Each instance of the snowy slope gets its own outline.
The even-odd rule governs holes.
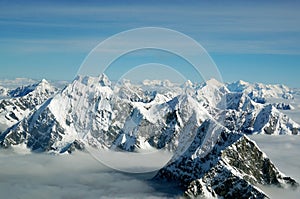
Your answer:
[[[299,134],[300,130],[300,125],[295,122],[286,115],[282,113],[278,110],[271,104],[264,104],[256,103],[250,99],[250,97],[244,93],[228,93],[226,96],[226,111],[224,111],[225,116],[223,116],[224,122],[224,126],[232,130],[248,134],[260,133],[263,134],[288,134],[290,135],[295,134]]]
[[[294,91],[286,86],[284,85],[268,85],[260,83],[255,83],[253,84],[246,82],[240,80],[240,81],[235,82],[230,84],[227,84],[227,88],[232,92],[242,92],[246,94],[253,100],[260,103],[264,103],[266,102],[268,98],[278,98],[289,99],[293,99],[293,95]]]
[[[112,91],[107,84],[110,84],[109,80],[104,77],[93,78],[85,77],[77,77],[72,83],[59,93],[45,103],[39,109],[16,125],[4,132],[2,136],[2,145],[7,146],[22,143],[24,142],[27,146],[33,150],[50,151],[56,151],[63,152],[73,147],[74,143],[81,143],[78,139],[80,138],[88,141],[89,144],[93,145],[99,137],[100,133],[99,131],[108,129],[111,121],[112,113],[109,103]],[[80,145],[75,144],[75,146],[82,146]]]
[[[9,90],[6,88],[2,86],[0,86],[0,100],[6,98],[8,98],[9,94],[8,95]]]
[[[300,129],[299,125],[277,109],[271,104],[263,104],[255,102],[255,98],[248,93],[247,88],[236,86],[235,90],[213,79],[203,84],[194,84],[189,81],[182,85],[175,85],[168,82],[152,81],[146,81],[141,85],[134,85],[127,81],[113,85],[104,74],[97,77],[79,76],[71,83],[61,91],[51,97],[52,89],[45,80],[34,86],[24,87],[14,90],[11,94],[13,98],[2,102],[2,109],[22,116],[13,122],[11,127],[0,134],[0,144],[3,148],[14,146],[25,146],[33,151],[57,153],[71,152],[75,150],[84,150],[85,146],[93,147],[97,149],[107,149],[136,152],[158,149],[165,149],[173,152],[174,156],[166,167],[160,170],[155,179],[174,181],[181,185],[187,197],[203,196],[208,198],[215,197],[231,198],[229,197],[247,198],[252,197],[263,198],[267,196],[254,184],[269,184],[283,187],[288,186],[298,186],[295,181],[281,173],[258,147],[245,134],[299,134]],[[261,84],[259,88],[265,89],[270,88]],[[24,110],[17,107],[25,107]]]
[[[141,85],[133,85],[128,80],[114,86],[104,74],[98,77],[78,76],[75,80],[36,111],[16,125],[10,128],[1,135],[3,146],[17,145],[23,142],[33,150],[64,152],[74,147],[74,143],[81,143],[79,149],[85,144],[98,148],[132,151],[143,149],[155,148],[159,149],[163,148],[172,151],[178,150],[183,152],[192,141],[198,127],[205,119],[215,118],[224,126],[230,130],[248,134],[258,133],[269,134],[299,134],[299,125],[271,105],[255,103],[247,94],[240,92],[230,92],[224,84],[212,79],[203,84],[195,84],[187,82],[179,87],[167,82],[145,82]],[[33,92],[31,87],[16,89],[13,93],[18,99],[26,96]],[[41,81],[42,85],[47,83]]]
[[[206,119],[210,118],[209,113],[195,100],[190,96],[185,94],[177,96],[171,99],[164,95],[158,93],[154,93],[153,99],[144,101],[139,99],[145,93],[140,90],[137,91],[138,98],[127,97],[132,95],[132,85],[128,91],[129,86],[125,84],[124,88],[117,88],[118,93],[114,93],[111,84],[105,75],[96,78],[92,77],[82,77],[78,76],[73,82],[61,92],[48,101],[33,114],[8,130],[2,134],[2,145],[6,147],[24,142],[27,146],[33,150],[64,152],[75,142],[82,142],[97,148],[111,148],[131,151],[139,149],[158,148],[165,148],[172,151],[185,146],[187,142],[190,142],[195,128],[199,125]],[[26,134],[25,138],[19,138]]]
[[[11,97],[0,101],[0,128],[1,126],[0,132],[20,121],[25,117],[29,115],[30,112],[37,109],[39,105],[45,101],[56,92],[56,89],[52,86],[45,80],[41,80],[41,81],[35,84],[24,86],[19,87],[13,90],[7,91],[7,95]]]
[[[263,152],[258,148],[256,144],[247,137],[241,134],[231,132],[222,127],[216,127],[213,120],[207,120],[199,127],[198,132],[193,142],[183,155],[174,160],[170,161],[168,165],[161,169],[155,177],[156,180],[163,180],[177,182],[185,191],[186,196],[191,198],[199,196],[206,198],[216,198],[220,197],[229,198],[264,198],[268,196],[253,184],[263,184],[274,185],[282,187],[290,186],[295,187],[299,185],[293,180],[280,172]],[[213,143],[211,149],[203,151],[203,145],[204,137],[219,128],[219,133],[215,134],[211,140],[206,144]],[[213,124],[214,128],[210,128]]]
[[[221,101],[222,103],[222,99],[229,91],[226,86],[222,83],[214,79],[210,79],[202,85],[196,89],[196,96],[194,96],[198,99],[204,99],[205,103],[213,107],[219,108],[217,107],[224,108],[223,104],[220,104]]]
[[[183,150],[182,148],[188,142],[187,138],[193,137],[196,127],[202,123],[206,119],[210,117],[208,113],[198,102],[188,95],[179,95],[168,101],[164,100],[158,100],[158,103],[153,104],[153,101],[145,104],[141,103],[133,103],[134,110],[133,110],[132,114],[124,124],[123,133],[136,139],[138,144],[136,146],[141,149],[141,141],[158,149],[163,148],[173,151],[178,149]]]

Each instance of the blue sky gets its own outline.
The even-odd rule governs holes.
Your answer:
[[[2,1],[0,3],[0,78],[29,77],[39,79],[43,78],[55,80],[71,80],[76,74],[82,62],[88,53],[100,42],[110,36],[129,29],[148,26],[164,27],[179,31],[195,39],[207,50],[217,65],[224,80],[231,82],[241,79],[252,82],[275,83],[282,83],[292,87],[300,87],[300,4],[296,1],[225,1],[176,1],[113,1],[109,2],[99,1],[43,1]],[[192,74],[192,70],[186,69]]]

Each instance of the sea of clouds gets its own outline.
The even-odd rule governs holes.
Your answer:
[[[88,153],[78,152],[72,155],[60,155],[34,154],[17,154],[11,151],[0,150],[0,188],[1,198],[20,198],[27,199],[38,198],[42,199],[53,198],[73,199],[80,198],[172,198],[180,195],[177,188],[172,185],[164,185],[149,180],[156,174],[154,172],[145,174],[131,174],[119,172],[111,169],[103,165],[93,158]]]
[[[182,193],[176,186],[164,182],[160,183],[148,180],[155,176],[155,172],[143,174],[135,174],[122,172],[114,170],[102,164],[88,153],[81,152],[77,152],[73,154],[57,155],[26,153],[21,148],[13,150],[0,150],[0,188],[1,198],[8,198],[15,199],[19,198],[26,199],[38,198],[42,199],[59,198],[65,199],[90,198],[179,198]],[[270,158],[277,167],[284,173],[300,182],[300,136],[277,136],[255,135],[250,137],[255,140],[258,145]],[[259,187],[272,198],[298,198],[300,193],[299,189],[294,190],[265,186]]]

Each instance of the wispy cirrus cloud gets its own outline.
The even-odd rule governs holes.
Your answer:
[[[10,35],[14,35],[13,30],[19,31],[23,30],[23,37],[28,40],[26,50],[36,51],[45,50],[53,51],[54,44],[67,45],[69,49],[78,50],[78,46],[92,46],[91,44],[111,35],[130,28],[146,26],[159,26],[172,28],[183,32],[204,43],[212,52],[237,53],[286,53],[299,54],[300,52],[298,47],[300,43],[300,27],[298,23],[300,16],[297,7],[287,4],[274,5],[252,6],[244,7],[243,5],[217,6],[207,5],[199,6],[163,5],[159,7],[148,5],[132,5],[128,6],[124,5],[120,6],[111,5],[99,6],[73,6],[65,5],[61,6],[55,5],[48,6],[38,5],[25,6],[8,5],[0,8],[0,23],[6,31],[0,33],[1,38],[11,42],[11,47],[15,49],[18,35],[15,35],[16,41],[14,42]],[[18,44],[16,49],[22,49],[22,47]]]
[[[236,57],[253,54],[262,57],[266,55],[273,55],[272,59],[267,56],[270,64],[285,69],[287,63],[294,66],[299,66],[297,57],[300,53],[300,2],[292,1],[242,1],[232,0],[224,2],[218,1],[211,2],[201,1],[191,1],[183,3],[179,0],[158,2],[152,1],[143,2],[134,0],[126,3],[120,0],[112,1],[93,1],[85,2],[75,1],[71,4],[67,1],[54,2],[28,1],[10,1],[2,0],[0,4],[0,69],[4,77],[16,73],[17,69],[26,73],[31,70],[35,72],[41,63],[45,68],[40,70],[40,74],[44,74],[47,67],[49,72],[61,70],[64,66],[70,75],[84,58],[97,44],[110,36],[129,29],[149,26],[170,28],[184,33],[198,41],[210,53],[220,54],[230,57],[220,64],[234,66],[236,72],[242,67],[255,67],[259,64],[246,65],[249,61],[236,59]],[[281,63],[275,60],[280,55]],[[294,56],[291,62],[289,57],[284,55]],[[261,59],[261,65],[267,61]],[[241,75],[236,79],[243,79]],[[53,72],[52,76],[58,75]],[[299,77],[294,77],[295,81]],[[126,42],[121,44],[126,45]]]

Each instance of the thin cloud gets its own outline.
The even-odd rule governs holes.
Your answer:
[[[74,198],[153,198],[173,198],[180,194],[171,186],[159,187],[162,185],[152,183],[148,181],[154,174],[147,175],[139,177],[118,172],[106,167],[95,160],[89,154],[77,153],[72,155],[58,156],[31,154],[22,155],[1,151],[0,156],[0,164],[1,168],[0,173],[0,186],[1,196],[4,198]]]
[[[285,65],[298,65],[298,59],[292,59],[293,63],[287,58],[281,63],[276,61],[276,55],[300,55],[300,21],[299,3],[293,2],[246,2],[234,1],[223,3],[200,3],[183,5],[178,1],[160,4],[152,2],[148,3],[140,2],[136,4],[115,3],[96,3],[92,5],[75,3],[69,6],[66,2],[60,3],[44,3],[36,2],[16,3],[8,1],[4,4],[2,0],[0,4],[0,52],[2,71],[2,77],[28,76],[29,77],[50,76],[63,79],[67,77],[74,78],[67,74],[73,74],[84,58],[98,43],[115,34],[133,28],[150,26],[170,28],[184,33],[198,41],[209,53],[230,54],[227,61],[235,67],[235,71],[239,71],[241,66],[247,65],[247,60],[236,60],[235,56],[241,54],[273,54],[274,63],[283,71],[276,77],[264,76],[262,80],[273,78],[279,79],[286,70]],[[295,71],[291,76],[286,76],[286,82],[293,80],[294,86],[298,85]],[[235,75],[235,80],[248,78],[248,74],[244,76]],[[106,49],[105,53],[116,53],[117,49]],[[184,44],[174,43],[180,47],[185,48]],[[65,74],[54,72],[65,70]],[[221,67],[225,63],[219,63]],[[125,41],[122,45],[127,45]],[[31,71],[35,71],[33,75]]]
[[[48,51],[52,52],[59,51],[62,49],[70,51],[86,51],[100,40],[107,36],[132,28],[144,26],[159,26],[172,28],[183,32],[204,43],[211,52],[236,53],[246,53],[299,54],[298,48],[300,41],[299,36],[295,36],[291,38],[290,34],[299,35],[300,29],[297,21],[300,17],[297,6],[286,4],[279,5],[277,4],[258,6],[251,6],[245,7],[241,5],[221,6],[202,5],[196,6],[189,5],[183,6],[176,4],[165,6],[137,5],[125,6],[108,5],[102,6],[78,6],[56,5],[44,6],[40,5],[22,6],[11,5],[0,7],[0,24],[7,30],[13,30],[21,27],[34,28],[35,32],[43,31],[43,37],[46,37],[58,28],[60,34],[53,38],[51,42],[42,42],[44,41],[30,42],[35,39],[29,39],[25,48],[17,45],[12,40],[10,48],[24,52],[44,52]],[[269,41],[270,34],[273,34],[274,39],[273,44]],[[69,38],[70,34],[74,37],[78,37],[79,42]],[[246,41],[237,39],[234,37],[242,37],[247,38]],[[53,44],[57,45],[59,39],[61,48],[56,48]],[[8,35],[3,34],[2,38],[8,41]],[[71,28],[71,33],[68,28]],[[260,40],[267,40],[266,42]]]

